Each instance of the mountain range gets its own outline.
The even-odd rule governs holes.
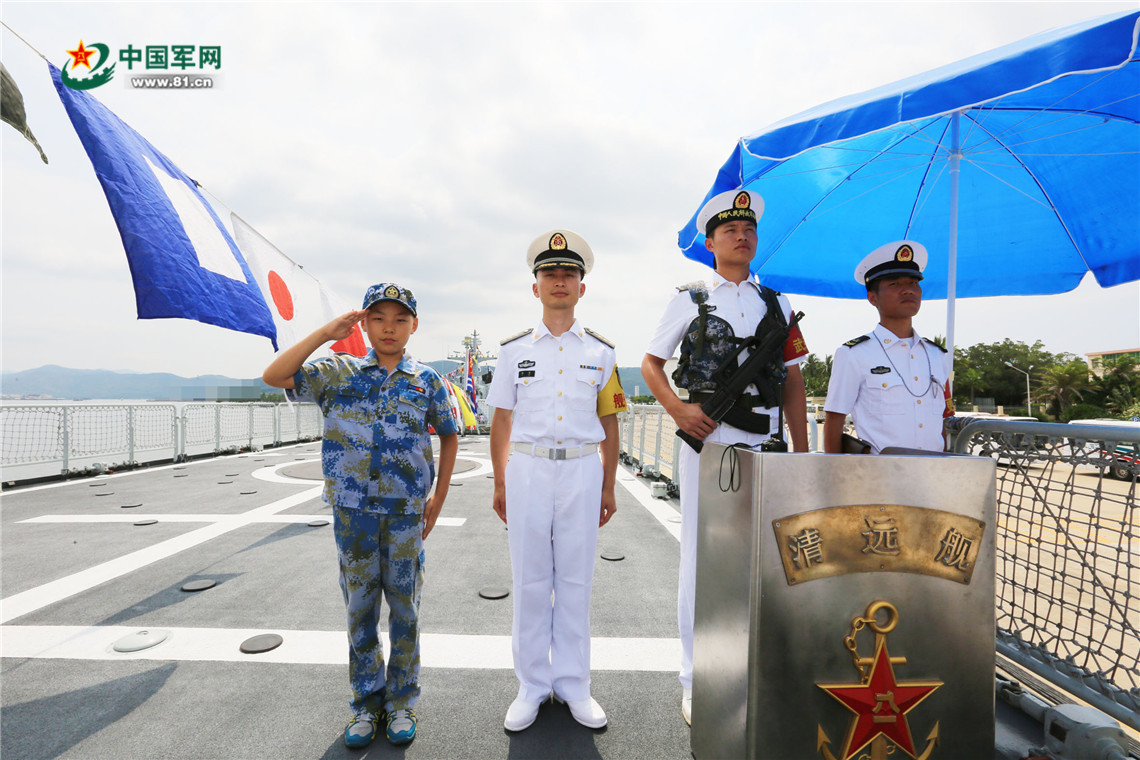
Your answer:
[[[167,373],[138,373],[76,369],[47,365],[36,369],[0,373],[0,397],[7,399],[84,400],[257,400],[264,393],[277,393],[259,379],[237,379],[219,375],[205,375],[189,378]],[[649,394],[639,368],[619,368],[619,375],[627,395],[632,396],[639,387],[642,394]],[[427,363],[442,374],[452,371],[459,363],[448,360],[440,360]]]

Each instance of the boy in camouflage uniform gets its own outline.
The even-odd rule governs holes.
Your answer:
[[[444,503],[458,447],[457,426],[442,378],[430,367],[412,359],[404,349],[418,325],[415,299],[410,291],[388,282],[369,287],[361,310],[347,312],[281,353],[264,373],[263,380],[272,387],[285,388],[291,398],[318,403],[326,417],[321,459],[325,479],[324,500],[333,507],[341,586],[347,609],[352,718],[345,730],[344,743],[352,749],[367,746],[374,738],[381,718],[385,718],[387,739],[401,745],[414,739],[417,722],[412,708],[420,695],[418,621],[424,562],[423,541],[432,529]],[[324,343],[345,339],[362,320],[372,349],[364,358],[343,354],[304,363]],[[388,601],[391,650],[386,672],[378,629],[381,596]],[[440,436],[439,482],[433,494],[429,496],[435,473],[428,425]]]

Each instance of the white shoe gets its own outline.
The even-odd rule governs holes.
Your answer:
[[[567,704],[574,719],[583,726],[595,729],[607,726],[607,716],[596,700],[591,697],[582,700],[570,701],[564,700],[555,693],[554,698],[557,702]]]
[[[534,723],[537,717],[542,703],[525,701],[520,698],[516,698],[509,707],[504,723],[504,728],[509,731],[522,731]]]
[[[682,713],[685,723],[691,726],[692,696],[692,689],[683,689],[682,704]]]

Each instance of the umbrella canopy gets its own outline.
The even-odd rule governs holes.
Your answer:
[[[1140,11],[1100,18],[1055,30],[877,89],[822,105],[740,140],[705,199],[739,186],[760,193],[765,201],[753,270],[765,284],[787,293],[864,299],[866,290],[853,277],[854,267],[865,255],[886,242],[908,238],[922,242],[931,254],[923,286],[927,298],[951,298],[964,296],[1052,294],[1072,290],[1090,270],[1102,288],[1140,279],[1140,58],[1136,57]],[[694,217],[679,233],[679,244],[687,258],[712,264]]]

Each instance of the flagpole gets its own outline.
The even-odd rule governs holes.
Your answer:
[[[954,377],[955,320],[956,304],[956,282],[958,231],[958,205],[961,150],[960,141],[960,119],[961,111],[951,114],[950,188],[949,229],[947,275],[947,333],[946,337],[947,349],[951,358],[951,369],[948,381],[951,398],[953,397]]]

